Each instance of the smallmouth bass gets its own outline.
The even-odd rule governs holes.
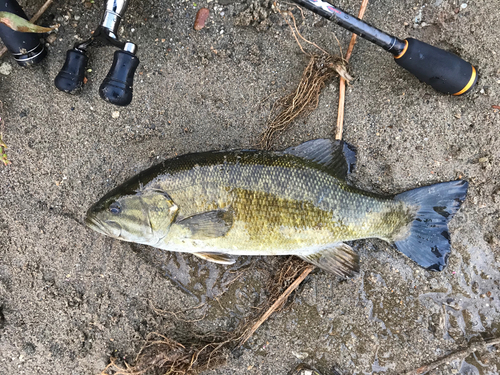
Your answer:
[[[445,267],[450,250],[450,238],[447,225],[466,197],[468,182],[461,180],[441,183],[415,189],[393,196],[382,196],[358,189],[346,182],[346,177],[355,166],[355,148],[344,142],[318,139],[278,152],[247,150],[223,152],[216,151],[188,154],[164,161],[138,174],[108,193],[88,210],[86,224],[96,231],[120,240],[144,244],[171,251],[188,252],[207,260],[224,264],[234,263],[234,255],[296,255],[324,269],[342,276],[350,276],[359,270],[359,256],[345,241],[369,238],[379,238],[394,244],[396,248],[424,268],[439,271]]]

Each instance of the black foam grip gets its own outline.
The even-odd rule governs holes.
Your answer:
[[[61,70],[55,78],[54,83],[57,88],[62,91],[73,94],[78,92],[83,85],[85,74],[85,69],[89,58],[82,51],[75,49],[67,51],[65,62]]]
[[[399,56],[395,56],[396,63],[404,68],[414,75],[420,80],[430,85],[438,91],[449,94],[460,95],[469,91],[473,87],[477,80],[477,76],[475,68],[470,64],[456,55],[412,38],[405,39],[408,44],[407,49]]]
[[[131,103],[133,91],[133,82],[134,74],[139,63],[139,59],[132,53],[120,50],[115,52],[114,56],[114,60],[109,72],[100,87],[99,91],[101,98],[115,105],[125,106]]]

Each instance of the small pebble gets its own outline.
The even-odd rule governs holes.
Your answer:
[[[115,119],[119,117],[120,115],[119,111],[113,111],[111,116]]]
[[[194,30],[200,30],[204,28],[207,20],[209,16],[209,9],[205,8],[201,8],[197,13],[194,24]]]
[[[5,62],[0,65],[0,74],[5,75],[10,75],[12,71],[12,65],[9,63]]]
[[[462,10],[463,9],[467,8],[468,4],[466,3],[462,3],[461,6]]]
[[[57,37],[57,35],[55,34],[49,34],[46,38],[46,42],[50,44],[54,43],[56,41]]]

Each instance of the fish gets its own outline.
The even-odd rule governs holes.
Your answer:
[[[396,195],[386,196],[356,188],[348,179],[356,164],[356,148],[346,142],[317,139],[280,151],[246,150],[198,152],[167,159],[141,172],[109,192],[89,208],[85,220],[86,225],[97,232],[116,239],[152,246],[164,250],[189,253],[206,260],[222,264],[233,264],[238,255],[295,255],[325,270],[343,277],[351,277],[359,272],[359,255],[347,242],[369,238],[378,238],[394,245],[396,249],[425,269],[439,271],[445,268],[451,249],[448,224],[466,197],[468,184],[466,180],[448,181],[414,189]]]

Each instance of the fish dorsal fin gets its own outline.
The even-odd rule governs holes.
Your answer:
[[[193,239],[202,239],[215,238],[223,236],[229,231],[233,223],[233,215],[232,211],[224,210],[213,210],[194,215],[186,218],[178,222],[179,225],[187,229],[191,232],[189,237]]]
[[[192,254],[200,258],[214,263],[221,264],[229,265],[235,263],[235,259],[228,255],[223,253],[217,253],[213,252],[215,253],[194,253]]]
[[[359,256],[351,247],[343,243],[338,243],[312,254],[300,256],[300,258],[325,270],[343,277],[351,277],[359,272]]]
[[[310,160],[320,164],[327,168],[332,174],[339,178],[344,179],[354,170],[356,162],[356,151],[355,147],[343,141],[332,141],[328,139],[315,139],[289,148],[284,151],[284,153]]]

